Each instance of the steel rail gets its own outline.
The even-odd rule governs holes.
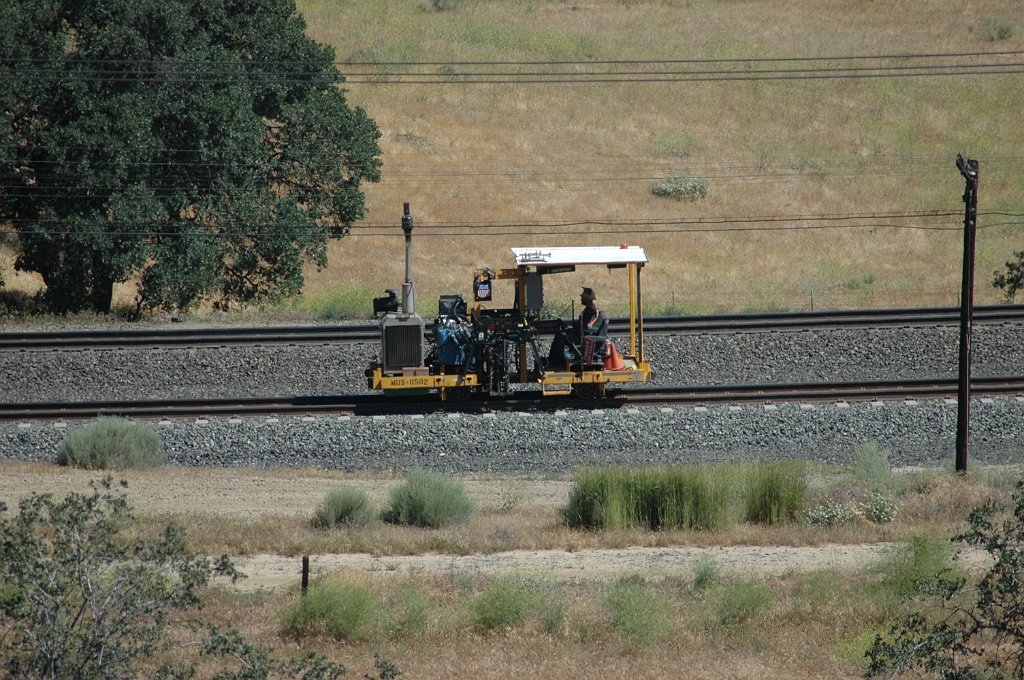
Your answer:
[[[537,390],[523,390],[506,399],[485,399],[462,402],[439,402],[435,396],[401,397],[377,395],[354,395],[122,401],[55,402],[0,404],[0,422],[39,420],[87,419],[105,415],[145,418],[190,418],[268,415],[366,415],[410,413],[551,410],[570,408],[611,409],[642,405],[671,405],[808,402],[949,398],[956,394],[957,384],[955,378],[833,383],[807,383],[639,388],[619,391],[604,399],[587,400],[557,397],[543,397]],[[1024,396],[1024,376],[977,378],[972,383],[974,394],[981,396]]]
[[[633,396],[631,391],[629,400],[634,403],[718,403],[850,401],[953,398],[957,391],[957,382],[955,378],[882,381],[878,380],[835,383],[787,383],[756,385],[730,385],[703,387],[685,387],[661,388]],[[1024,377],[986,377],[972,379],[972,388],[978,395],[993,396],[1024,396]]]
[[[326,344],[375,343],[380,341],[379,325],[367,323],[349,325],[281,326],[57,331],[24,331],[0,333],[0,351],[76,350],[137,347],[151,348]],[[959,322],[959,308],[934,307],[804,312],[763,313],[647,317],[644,324],[645,333],[651,335],[681,335],[738,332],[779,332],[818,329],[931,326],[951,325]],[[976,307],[973,320],[978,323],[1024,323],[1024,305],[994,305]],[[610,332],[613,336],[628,331],[628,319],[610,319]]]

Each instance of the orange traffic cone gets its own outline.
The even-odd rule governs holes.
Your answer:
[[[623,369],[623,364],[620,356],[617,351],[613,342],[610,341],[607,343],[608,351],[604,358],[604,368],[607,370],[619,370]]]

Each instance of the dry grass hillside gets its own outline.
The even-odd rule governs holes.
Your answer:
[[[421,300],[447,290],[467,291],[470,271],[479,265],[507,266],[513,245],[641,244],[649,250],[648,303],[700,310],[832,306],[956,303],[959,292],[963,215],[939,220],[879,220],[904,226],[954,227],[952,231],[858,228],[735,231],[754,223],[660,227],[672,232],[615,226],[624,221],[907,212],[925,210],[962,211],[963,182],[953,163],[958,150],[981,161],[981,209],[1021,211],[1022,164],[1016,145],[1024,136],[1022,76],[1003,76],[692,83],[500,84],[349,84],[349,98],[369,111],[383,130],[383,182],[368,188],[369,223],[388,225],[395,237],[353,237],[334,246],[329,271],[309,276],[311,292],[361,282],[380,288],[403,279],[399,218],[403,200],[411,203],[418,224],[601,221],[611,226],[489,229],[420,229],[416,243],[416,272]],[[739,1],[470,1],[448,3],[300,0],[312,37],[333,45],[342,61],[552,61],[806,57],[1021,50],[1024,45],[1024,5],[1013,0],[976,3],[766,0]],[[995,302],[990,274],[1024,244],[1020,225],[985,227],[978,236],[978,300]],[[649,185],[674,171],[708,179],[709,197],[691,202],[654,197]],[[989,40],[988,18],[1001,19],[1016,29],[1008,40]],[[814,223],[786,221],[773,226],[806,227]],[[992,215],[982,225],[1013,220]],[[567,304],[574,290],[552,299]],[[449,11],[430,11],[437,4],[455,6]]]
[[[403,202],[410,202],[416,221],[414,266],[422,311],[430,312],[438,292],[468,292],[473,268],[509,266],[511,246],[640,244],[649,251],[645,299],[651,308],[689,311],[957,304],[960,288],[964,183],[953,163],[958,151],[981,162],[977,302],[999,302],[991,274],[1024,245],[1021,223],[1024,164],[1018,146],[1024,138],[1024,78],[1021,74],[696,82],[429,84],[370,82],[358,73],[402,72],[409,66],[380,66],[386,62],[437,62],[428,72],[511,71],[523,66],[450,65],[454,62],[544,62],[757,59],[1024,51],[1024,4],[1017,0],[874,2],[867,0],[651,0],[298,0],[311,37],[334,46],[339,61],[377,63],[377,67],[343,64],[349,101],[365,108],[381,127],[384,168],[382,182],[366,187],[370,213],[350,238],[332,244],[329,269],[309,273],[306,297],[345,295],[367,298],[404,277],[399,222]],[[624,283],[604,272],[579,272],[548,288],[549,305],[565,308],[582,282],[599,289],[601,303],[615,312]],[[706,179],[707,198],[682,202],[652,195],[651,183],[675,173]],[[744,68],[829,68],[845,65],[876,66],[884,62],[747,63]],[[915,213],[922,211],[947,212],[937,219],[911,216],[820,222],[794,218]],[[974,63],[1016,64],[1020,54],[974,57]],[[30,288],[35,284],[28,275],[5,274],[9,286]],[[577,65],[546,65],[546,71],[581,70]],[[896,69],[912,62],[891,59],[883,64]]]

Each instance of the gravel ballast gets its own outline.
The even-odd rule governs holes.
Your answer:
[[[426,468],[452,472],[561,473],[586,464],[614,463],[635,464],[770,458],[803,458],[835,463],[849,463],[858,445],[871,440],[888,450],[894,465],[937,465],[952,461],[957,410],[954,402],[932,400],[910,403],[795,404],[567,411],[559,413],[353,417],[211,419],[203,423],[187,420],[153,424],[162,437],[171,463],[190,466],[299,467],[358,470]],[[363,370],[377,347],[362,345],[0,353],[0,398],[3,402],[218,396],[348,394],[366,391]],[[659,385],[956,377],[958,330],[945,327],[648,337],[648,352]],[[976,399],[972,406],[971,459],[988,463],[1014,462],[1024,448],[1024,398]],[[975,327],[973,373],[976,377],[1016,374],[1021,368],[1022,324]],[[77,424],[23,423],[0,426],[0,459],[52,461],[61,438]]]

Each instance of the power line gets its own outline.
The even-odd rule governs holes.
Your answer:
[[[10,70],[44,81],[163,83],[181,85],[247,83],[281,84],[346,82],[372,84],[492,84],[706,82],[780,80],[883,78],[1020,74],[1024,71],[1024,62],[1003,60],[974,62],[977,58],[1014,57],[1024,51],[980,52],[719,59],[549,61],[339,62],[315,64],[280,60],[116,60],[67,58],[56,62],[44,59],[8,57],[0,61]],[[499,67],[503,70],[478,70],[482,67]],[[344,76],[337,69],[349,70]],[[882,63],[860,65],[869,61]]]
[[[914,212],[835,214],[831,215],[789,215],[677,219],[665,218],[619,220],[605,219],[563,221],[463,222],[428,223],[416,225],[420,237],[594,236],[617,234],[643,235],[681,233],[790,232],[843,229],[878,229],[961,232],[960,211],[920,211]],[[151,222],[128,222],[112,223],[83,220],[72,222],[61,230],[39,227],[19,229],[21,233],[36,233],[59,237],[79,234],[84,229],[98,229],[108,236],[183,238],[263,238],[278,236],[295,237],[320,235],[327,226],[311,230],[306,224],[287,223],[245,224],[237,228],[221,226],[219,231],[210,231],[195,223],[173,223],[157,230]],[[394,223],[357,223],[348,230],[348,237],[401,237]],[[24,224],[68,224],[70,220],[37,220],[21,219],[12,222]],[[1024,217],[1024,212],[982,212],[981,217],[996,216]],[[940,223],[929,225],[889,220],[942,219]],[[1024,224],[1024,220],[985,224],[981,228]],[[173,233],[174,228],[187,228],[187,232]]]
[[[669,224],[673,225],[696,224],[723,224],[743,222],[826,221],[839,222],[866,219],[941,218],[961,216],[962,210],[931,209],[929,210],[841,213],[810,214],[750,215],[682,218],[676,217],[648,217],[621,219],[607,218],[594,218],[567,220],[493,221],[455,221],[418,223],[416,228],[457,227],[563,227],[588,225],[637,224]],[[397,221],[382,222],[358,222],[353,226],[373,228],[395,226]],[[979,211],[979,216],[1024,216],[1024,213],[1000,211]],[[46,223],[54,223],[60,220],[46,219],[22,220]]]
[[[713,58],[659,59],[609,60],[476,60],[418,61],[362,61],[344,60],[329,62],[332,66],[413,66],[548,65],[614,65],[746,63],[830,61],[893,60],[1009,56],[1024,54],[1024,50],[1006,50],[1002,51],[899,53],[868,55],[839,55],[815,56]],[[266,60],[262,59],[236,60],[182,59],[170,57],[159,59],[125,59],[69,57],[61,60],[66,63],[99,64],[122,64],[134,67],[147,64],[222,65],[286,66],[303,65],[309,63],[301,60]],[[12,61],[30,63],[52,63],[48,58],[22,58],[16,55],[0,56],[0,61]]]
[[[835,69],[826,73],[798,75],[791,74],[769,75],[750,75],[744,74],[703,76],[669,75],[646,78],[632,77],[615,77],[610,74],[605,77],[548,77],[488,78],[460,79],[460,76],[422,78],[406,80],[394,80],[385,75],[363,80],[345,79],[350,84],[391,85],[435,85],[444,84],[467,85],[542,84],[578,84],[582,83],[599,84],[706,83],[772,81],[827,80],[890,79],[916,77],[952,77],[994,75],[1015,75],[1024,73],[1024,64],[1017,64],[1010,68],[974,71],[968,70],[943,70],[909,73],[850,73]]]
[[[857,163],[864,162],[883,162],[888,163],[902,160],[908,162],[948,162],[948,154],[944,152],[928,153],[893,153],[885,152],[862,158],[849,158],[849,154],[826,154],[814,158],[828,158],[837,156]],[[199,154],[212,152],[210,148],[161,147],[132,147],[133,153]],[[579,154],[571,152],[549,154],[554,157],[566,157],[575,159],[596,160],[635,160],[634,156],[592,153],[588,154]],[[536,158],[537,154],[530,152],[460,152],[458,157],[507,158]],[[110,148],[105,145],[63,145],[59,148],[63,151],[106,151]],[[986,166],[995,161],[1024,161],[1024,154],[986,156]],[[434,157],[433,153],[421,152],[399,151],[388,156]],[[341,157],[345,153],[325,148],[317,151],[315,155],[326,157]],[[787,155],[772,154],[772,159],[785,159],[789,158],[804,159],[803,155]],[[716,154],[707,158],[716,162],[733,158],[733,156]],[[685,158],[668,159],[664,162],[686,161],[703,158],[699,156],[689,156]],[[750,159],[746,154],[736,154],[739,158]],[[57,159],[45,162],[62,162]]]
[[[1024,54],[1024,50],[1008,50],[1004,51],[914,53],[900,53],[869,55],[837,55],[815,56],[714,58],[658,59],[612,60],[518,60],[460,61],[345,61],[335,62],[335,66],[348,65],[387,66],[442,66],[543,65],[628,65],[651,64],[701,64],[795,62],[833,61],[894,60],[951,58],[1011,56]]]
[[[308,78],[323,77],[328,79],[369,77],[406,78],[435,77],[442,75],[450,79],[473,79],[481,77],[543,77],[548,78],[571,77],[580,79],[619,76],[687,76],[695,78],[705,76],[738,75],[755,79],[759,76],[842,74],[872,73],[877,74],[958,69],[985,71],[992,69],[1018,68],[1024,65],[1020,62],[971,64],[933,64],[886,66],[753,69],[745,69],[741,71],[703,70],[625,70],[563,71],[552,70],[536,71],[464,71],[458,72],[376,71],[349,71],[346,75],[338,74],[277,71],[251,71],[244,73],[229,73],[148,71],[136,69],[115,70],[107,69],[86,71],[63,68],[40,68],[32,70],[32,76],[46,79],[72,77],[77,80],[102,81],[137,80],[147,82],[248,82],[256,79],[303,82]]]
[[[6,190],[9,195],[36,198],[75,198],[107,200],[112,193],[139,191],[146,196],[166,197],[181,194],[193,197],[218,196],[233,188],[226,186],[198,186],[186,184],[159,185],[157,178],[148,177],[147,180],[155,183],[142,186],[135,184],[120,185],[42,184],[28,186],[20,184],[0,184],[0,192]],[[438,176],[383,178],[378,184],[385,185],[414,183],[423,186],[479,186],[488,187],[514,185],[509,191],[531,191],[523,187],[527,182],[567,185],[589,184],[650,183],[665,180],[665,175],[635,176],[593,176],[585,177],[553,175],[549,176],[493,177],[464,177],[456,179],[439,172]],[[725,183],[800,181],[804,179],[835,178],[855,178],[869,175],[873,178],[906,177],[907,173],[890,172],[878,173],[837,173],[820,170],[794,171],[788,172],[722,175],[700,173],[692,176],[711,181]],[[578,191],[578,188],[548,187],[545,191]],[[448,191],[444,194],[461,193]],[[493,194],[495,189],[486,189]],[[309,190],[322,191],[311,187]]]
[[[883,160],[836,162],[802,159],[807,167],[790,167],[801,159],[794,158],[767,164],[718,165],[709,169],[687,164],[688,172],[676,170],[683,164],[660,163],[608,164],[612,172],[598,172],[588,163],[562,169],[512,168],[493,170],[491,165],[458,164],[459,170],[447,171],[428,166],[399,169],[384,174],[379,181],[380,185],[407,184],[457,186],[489,186],[514,185],[514,191],[528,191],[526,184],[590,184],[654,182],[676,175],[700,178],[718,183],[815,180],[824,178],[895,177],[918,175],[921,171],[901,171],[899,167]],[[218,177],[208,171],[220,164],[197,164],[195,173],[156,174],[144,171],[147,164],[136,162],[143,172],[125,173],[123,184],[110,184],[108,178],[102,176],[91,178],[97,183],[77,182],[65,172],[54,176],[32,174],[34,184],[10,181],[0,184],[0,191],[6,190],[12,195],[37,198],[53,197],[105,199],[110,192],[140,190],[150,195],[165,196],[181,193],[193,196],[217,195],[231,189],[230,183],[220,183]],[[148,167],[163,169],[193,169],[190,163],[157,162]],[[1020,166],[1017,158],[1000,166],[1006,169]],[[121,167],[114,160],[89,165]],[[936,168],[945,168],[946,162],[929,162]],[[51,161],[42,165],[52,165],[61,161]],[[548,192],[568,189],[548,188]],[[219,182],[211,186],[203,183],[212,181]]]
[[[926,227],[910,224],[870,223],[853,225],[827,225],[756,227],[742,226],[719,228],[660,228],[644,229],[634,228],[589,230],[583,231],[547,230],[466,233],[462,231],[421,233],[417,236],[422,238],[441,237],[457,237],[461,238],[517,236],[522,237],[549,236],[565,237],[574,236],[672,234],[685,234],[745,232],[802,232],[835,229],[886,229],[920,231],[962,231],[961,227]],[[318,235],[321,231],[289,231],[285,232],[251,231],[239,231],[170,233],[162,231],[116,231],[104,229],[102,234],[114,237],[133,236],[176,238],[222,238],[226,239],[249,238],[263,238],[281,236],[298,238]],[[402,237],[393,230],[376,232],[348,233],[346,238],[365,237]],[[50,236],[71,236],[82,232],[76,230],[37,230],[39,234]],[[31,235],[35,230],[24,230],[23,233]]]
[[[324,77],[326,82],[337,83],[380,85],[428,85],[587,84],[714,83],[735,82],[826,80],[887,79],[918,77],[963,77],[993,75],[1016,75],[1024,73],[1024,62],[1005,65],[963,65],[956,67],[925,67],[913,72],[889,72],[881,70],[816,69],[812,72],[797,70],[778,70],[771,72],[721,72],[717,73],[657,72],[644,77],[609,72],[572,75],[553,75],[545,73],[524,73],[495,77],[482,77],[471,74],[407,74],[396,76],[384,74]],[[171,77],[139,75],[125,76],[94,76],[69,73],[33,74],[33,80],[60,81],[159,84],[190,86],[210,84],[242,84],[287,85],[308,83],[308,79],[280,76]]]
[[[788,155],[776,154],[755,158],[747,156],[688,156],[659,158],[600,154],[582,155],[569,153],[547,154],[460,152],[457,158],[438,160],[435,154],[397,151],[388,153],[383,160],[384,173],[380,182],[450,179],[455,180],[505,177],[517,181],[524,179],[555,181],[559,179],[608,181],[629,179],[639,173],[638,179],[660,179],[642,173],[681,172],[689,176],[702,176],[712,179],[740,179],[770,175],[825,175],[846,177],[869,173],[877,177],[882,167],[888,176],[903,175],[893,170],[899,167],[924,167],[947,168],[947,154],[876,154],[855,157],[850,154]],[[210,149],[131,148],[134,160],[119,157],[91,158],[85,155],[66,158],[45,158],[11,162],[25,168],[65,166],[70,169],[83,165],[102,168],[125,168],[128,180],[156,182],[180,178],[180,175],[132,174],[127,169],[185,169],[264,168],[269,164],[281,164],[282,173],[295,163],[314,169],[324,168],[337,169],[345,153],[322,148],[301,159],[285,158],[274,152],[258,159],[176,160],[168,157],[209,153]],[[987,168],[1011,169],[1024,166],[1024,155],[986,156]],[[61,146],[59,152],[110,153],[109,147],[89,146]],[[153,160],[136,160],[147,153],[158,157]],[[558,164],[552,161],[559,158],[570,159],[571,163]],[[443,170],[449,163],[457,165],[458,170]],[[619,174],[597,173],[606,167]],[[525,164],[515,167],[511,162],[518,158]],[[543,158],[543,169],[538,164],[538,158]],[[423,159],[417,163],[403,159]],[[500,166],[492,159],[501,159]],[[50,185],[55,188],[69,185]]]

